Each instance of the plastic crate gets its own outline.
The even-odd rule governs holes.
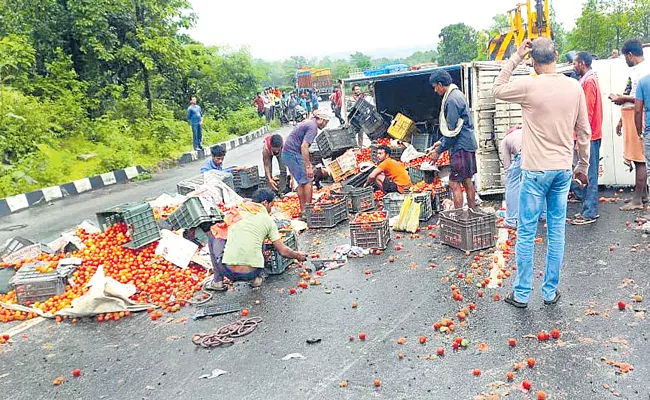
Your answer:
[[[348,219],[348,209],[347,200],[343,199],[343,201],[327,204],[309,204],[305,205],[305,214],[308,227],[313,229],[322,228],[330,228],[334,227],[341,222]]]
[[[347,128],[337,128],[333,129],[326,129],[315,138],[322,158],[327,158],[338,157],[346,150],[357,146],[357,140],[355,135],[350,132]]]
[[[388,127],[388,125],[381,115],[376,110],[374,106],[373,106],[362,98],[360,98],[350,110],[349,117],[350,125],[357,129],[362,131],[368,135],[372,139],[376,139],[384,135]]]
[[[62,276],[56,271],[49,273],[42,273],[36,270],[36,267],[40,265],[46,266],[50,264],[46,262],[35,262],[37,263],[27,264],[21,267],[11,281],[15,289],[17,302],[22,305],[26,305],[28,301],[32,303],[44,301],[54,296],[61,295],[65,290],[67,282],[67,276]]]
[[[434,193],[432,193],[432,202],[433,212],[438,213],[442,211],[443,201],[446,199],[451,199],[451,191],[446,188],[442,188],[441,190]]]
[[[420,203],[421,207],[419,221],[427,221],[433,216],[432,198],[430,192],[423,192],[421,193],[413,193],[408,195],[413,197],[416,202]],[[391,218],[399,214],[406,195],[398,193],[387,193],[383,199],[384,207],[390,218]]]
[[[402,155],[406,149],[406,147],[400,146],[396,147],[390,147],[390,154],[391,158],[395,160],[400,161]],[[372,162],[377,163],[378,163],[377,153],[379,146],[380,145],[375,144],[371,144],[371,158]]]
[[[259,185],[260,181],[259,176],[259,170],[258,166],[251,166],[238,171],[233,171],[233,181],[235,189],[246,189],[254,187]]]
[[[365,185],[367,181],[368,176],[369,176],[375,168],[371,167],[364,170],[342,182],[342,186],[346,186],[361,187]]]
[[[387,246],[391,238],[388,218],[386,218],[380,222],[358,223],[350,222],[350,237],[351,245],[367,249],[386,249]]]
[[[343,193],[347,195],[348,199],[348,208],[351,213],[358,213],[370,210],[375,208],[374,192],[372,187],[357,188],[353,186],[343,186]]]
[[[416,130],[416,125],[414,121],[399,112],[392,121],[390,125],[387,129],[388,135],[396,139],[401,140],[409,141],[411,136]]]
[[[160,239],[160,232],[159,227],[155,220],[152,208],[148,203],[132,204],[125,203],[101,212],[96,213],[96,215],[100,229],[104,231],[111,226],[122,222],[126,223],[128,230],[127,232],[131,240],[122,246],[133,249],[137,249]]]
[[[426,133],[421,133],[416,131],[412,133],[411,142],[410,142],[415,149],[421,152],[427,149],[433,145],[433,135]]]
[[[412,167],[408,167],[407,170],[412,184],[415,184],[419,182],[424,181],[427,183],[433,183],[437,176],[437,171],[432,171],[422,170],[418,168]]]
[[[356,152],[353,150],[349,150],[335,160],[329,162],[325,161],[325,166],[329,172],[334,182],[339,182],[350,177],[356,173],[357,166],[356,161]]]
[[[207,198],[191,197],[181,204],[179,208],[170,215],[167,220],[173,230],[196,228],[204,222],[215,223],[223,221],[223,215],[214,203]]]
[[[263,244],[263,251],[265,262],[265,272],[270,275],[276,275],[281,274],[286,270],[288,266],[292,264],[294,260],[281,256],[272,244]],[[298,241],[294,231],[287,231],[283,238],[283,243],[288,247],[295,251],[298,251]]]
[[[441,242],[452,247],[465,251],[474,251],[489,248],[495,246],[496,228],[496,219],[495,215],[481,213],[470,210],[451,210],[440,212]]]

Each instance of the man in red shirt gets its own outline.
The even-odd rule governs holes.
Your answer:
[[[260,117],[264,117],[265,113],[264,101],[261,95],[261,92],[258,92],[253,102],[254,105],[256,105],[259,118]]]
[[[588,117],[592,133],[588,177],[589,181],[586,187],[577,187],[575,191],[578,197],[583,199],[583,206],[582,213],[577,215],[571,222],[575,225],[583,225],[590,224],[596,221],[598,217],[598,191],[599,157],[602,135],[603,110],[601,93],[597,75],[592,69],[592,65],[593,57],[587,52],[578,52],[574,59],[574,71],[581,77],[579,81],[585,94]]]
[[[336,116],[340,123],[340,125],[344,125],[345,121],[343,119],[341,115],[342,103],[342,97],[340,87],[336,86],[334,89],[334,91],[330,97],[331,105],[333,111],[335,116]]]

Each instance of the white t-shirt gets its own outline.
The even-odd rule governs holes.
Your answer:
[[[640,79],[650,74],[650,61],[645,60],[633,67],[632,68],[632,72],[630,77],[631,83],[631,89],[630,96],[635,96]],[[634,103],[625,103],[622,107],[627,108],[634,107]]]

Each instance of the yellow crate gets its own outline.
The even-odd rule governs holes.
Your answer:
[[[399,112],[392,121],[388,128],[387,133],[392,137],[398,140],[402,140],[407,141],[409,140],[413,132],[415,132],[417,128],[415,122],[410,119],[404,115]]]

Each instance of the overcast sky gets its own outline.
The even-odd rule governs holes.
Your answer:
[[[417,48],[435,43],[441,28],[449,24],[463,22],[477,29],[489,28],[493,16],[513,8],[520,0],[456,0],[446,1],[424,0],[406,0],[390,1],[381,6],[378,1],[356,0],[319,0],[270,0],[266,1],[226,0],[190,0],[198,18],[197,26],[189,32],[191,36],[207,45],[227,45],[234,48],[248,45],[254,57],[269,60],[285,59],[293,55],[302,55],[309,58],[352,53],[356,51],[370,53],[378,49]],[[559,20],[567,29],[571,28],[581,11],[583,0],[553,0],[553,5]]]

